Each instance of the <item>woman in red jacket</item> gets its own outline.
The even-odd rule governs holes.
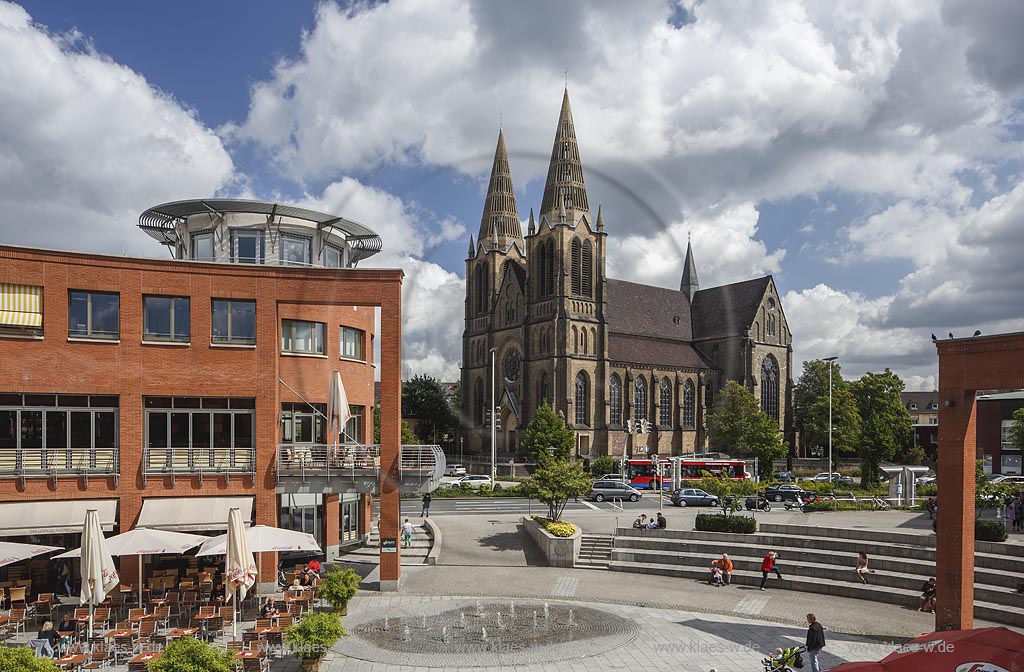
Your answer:
[[[774,571],[779,580],[783,578],[775,563],[779,553],[770,550],[765,556],[762,562],[761,568],[762,574],[762,580],[760,586],[760,590],[766,590],[765,585],[769,574]]]

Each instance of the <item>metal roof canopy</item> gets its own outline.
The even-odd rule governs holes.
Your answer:
[[[263,201],[240,199],[199,199],[170,202],[151,207],[139,216],[139,227],[162,244],[172,246],[180,242],[178,226],[184,224],[188,217],[201,214],[222,215],[228,213],[255,214],[268,216],[268,224],[276,217],[285,217],[307,221],[315,225],[318,230],[330,232],[336,229],[343,234],[350,248],[350,260],[354,264],[381,251],[382,242],[378,234],[365,225],[332,214],[319,212],[296,206]]]

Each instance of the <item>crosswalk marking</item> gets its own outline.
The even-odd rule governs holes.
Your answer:
[[[557,579],[551,594],[557,597],[571,597],[575,596],[579,581],[579,577],[569,576],[562,576]]]

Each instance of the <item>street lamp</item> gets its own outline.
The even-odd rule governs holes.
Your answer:
[[[823,360],[829,363],[829,429],[828,470],[829,482],[831,483],[833,479],[832,472],[832,447],[833,441],[832,437],[833,427],[832,412],[833,414],[832,403],[832,378],[833,362],[837,360],[838,356],[823,358]]]
[[[495,380],[496,364],[495,358],[497,347],[490,348],[491,360],[491,460],[491,479],[492,487],[496,480],[496,378]]]

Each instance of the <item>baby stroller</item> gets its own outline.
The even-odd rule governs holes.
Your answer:
[[[796,648],[788,647],[782,650],[783,653],[770,656],[762,660],[764,668],[764,672],[793,672],[794,669],[801,669],[804,665],[802,655],[806,651],[806,647],[801,646]]]

